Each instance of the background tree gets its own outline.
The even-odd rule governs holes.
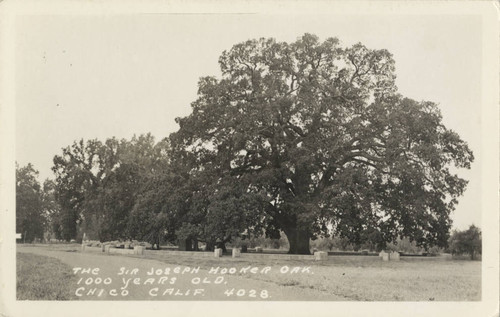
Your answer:
[[[374,233],[384,242],[393,241],[399,236],[409,236],[421,246],[446,244],[451,223],[450,214],[468,182],[449,172],[449,167],[470,168],[473,156],[466,143],[454,132],[444,127],[438,106],[431,102],[418,102],[396,94],[394,61],[387,50],[371,50],[359,43],[347,48],[340,47],[338,39],[330,38],[321,43],[315,35],[306,34],[293,43],[278,42],[273,39],[250,40],[236,45],[219,58],[222,78],[206,77],[199,80],[198,99],[192,103],[192,115],[177,119],[180,130],[170,136],[175,156],[187,165],[190,177],[201,179],[207,174],[211,187],[195,211],[207,214],[217,210],[226,217],[237,217],[242,209],[210,206],[215,200],[219,206],[232,202],[234,195],[223,196],[227,184],[237,184],[240,192],[260,198],[255,209],[264,212],[253,225],[264,226],[270,234],[284,231],[290,243],[290,253],[309,253],[309,239],[328,232],[330,226],[336,234],[358,244]]]
[[[481,254],[482,250],[482,243],[481,230],[477,227],[475,225],[471,225],[468,229],[463,231],[459,231],[455,230],[452,234],[449,241],[449,248],[452,254],[468,254],[473,261],[477,254]]]
[[[145,183],[144,190],[140,192],[139,197],[131,215],[130,224],[131,231],[135,237],[159,244],[160,240],[175,243],[186,243],[196,249],[199,242],[205,242],[207,250],[213,250],[217,243],[222,247],[234,237],[246,230],[254,230],[254,224],[258,223],[258,197],[251,193],[247,193],[244,187],[238,186],[238,180],[227,178],[222,182],[216,183],[217,175],[211,170],[190,171],[186,166],[191,166],[183,159],[178,159],[163,166],[163,170],[153,176]]]
[[[244,186],[240,186],[239,178],[225,177],[218,180],[217,176],[206,173],[201,173],[200,175],[192,176],[189,182],[191,185],[188,194],[190,204],[186,214],[184,217],[182,229],[186,232],[191,233],[189,237],[199,241],[205,242],[208,250],[212,250],[216,246],[220,247],[225,251],[225,244],[232,241],[236,237],[240,236],[243,232],[252,233],[260,228],[257,225],[262,214],[262,205],[259,196],[248,192]]]
[[[38,173],[30,162],[27,166],[19,167],[16,162],[16,232],[22,234],[22,240],[31,243],[36,238],[43,239],[45,220],[43,213],[43,204],[41,187],[37,179]]]
[[[56,200],[56,185],[54,181],[49,179],[46,179],[43,184],[42,195],[43,212],[46,223],[45,231],[47,234],[47,239],[55,238],[56,239],[63,239],[62,235],[61,218],[61,213],[59,205]]]
[[[122,239],[131,237],[128,229],[130,213],[136,202],[137,195],[147,179],[164,166],[165,148],[164,142],[156,143],[151,135],[134,136],[131,140],[118,140],[114,138],[107,139],[104,143],[98,140],[79,141],[64,149],[62,155],[55,156],[53,170],[56,176],[56,198],[61,208],[60,220],[64,239],[68,240],[77,237],[77,226],[91,238],[103,240]]]
[[[179,213],[183,213],[183,202],[179,200],[176,194],[176,186],[183,181],[168,170],[168,167],[149,177],[145,182],[143,187],[138,191],[136,202],[130,214],[129,220],[128,229],[132,237],[141,241],[146,241],[152,244],[159,246],[161,242],[168,241],[175,242],[176,238],[175,232],[179,225],[178,221]]]
[[[117,140],[112,140],[107,143],[109,151],[104,151],[103,144],[97,140],[90,140],[85,143],[83,139],[63,149],[63,153],[54,157],[54,165],[52,169],[56,177],[56,199],[61,208],[61,217],[62,237],[68,241],[77,237],[77,225],[85,219],[87,224],[91,222],[93,214],[98,206],[95,200],[100,184],[104,177],[106,172],[111,170],[115,162],[110,162],[114,157],[117,145]]]
[[[151,176],[157,173],[165,167],[167,163],[166,158],[166,150],[168,146],[164,141],[156,143],[153,136],[147,135],[134,136],[130,141],[122,140],[118,147],[116,164],[113,168],[105,177],[99,190],[100,220],[100,227],[99,238],[102,240],[110,240],[118,238],[126,239],[132,237],[129,227],[130,214],[137,200],[137,196]]]

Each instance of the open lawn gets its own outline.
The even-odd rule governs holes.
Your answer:
[[[404,259],[398,262],[384,262],[378,257],[348,256],[330,256],[327,261],[289,260],[266,259],[264,254],[260,259],[254,256],[250,259],[240,258],[234,259],[229,256],[219,258],[193,258],[188,255],[180,255],[176,254],[175,257],[161,259],[164,263],[186,266],[199,266],[203,268],[218,267],[232,267],[241,268],[249,265],[261,267],[272,266],[269,274],[244,275],[244,276],[285,286],[306,289],[317,289],[323,292],[342,297],[345,301],[481,301],[481,262],[477,261],[457,260],[450,261],[430,260],[410,260]],[[284,266],[293,267],[311,266],[312,274],[282,274],[279,269]]]
[[[423,260],[419,261],[404,259],[398,262],[384,262],[377,256],[330,256],[327,261],[301,260],[282,259],[265,255],[243,255],[239,259],[228,256],[217,258],[210,256],[202,257],[189,253],[170,253],[166,251],[147,252],[144,256],[107,255],[102,253],[93,253],[67,252],[79,250],[78,246],[18,247],[18,251],[40,253],[56,257],[67,262],[80,263],[88,258],[93,265],[110,266],[113,261],[118,266],[137,267],[141,266],[144,271],[154,265],[155,269],[178,266],[197,267],[206,273],[213,268],[236,268],[236,273],[230,275],[234,280],[229,284],[239,286],[250,285],[274,290],[275,300],[369,301],[481,301],[481,262],[461,260],[446,261],[440,260]],[[70,268],[50,258],[18,253],[18,298],[43,299],[37,296],[43,295],[45,299],[72,299],[68,286],[71,282]],[[256,274],[240,273],[241,268],[250,267],[272,267],[266,274]],[[308,268],[309,274],[298,273],[289,274],[294,267]],[[279,272],[284,266],[289,268],[287,273]],[[53,270],[58,265],[59,269]]]
[[[17,279],[17,300],[70,300],[75,298],[70,290],[72,284],[76,280],[71,271],[71,267],[54,258],[41,255],[26,253],[17,253],[16,273]]]

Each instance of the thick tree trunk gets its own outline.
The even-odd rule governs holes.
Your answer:
[[[310,239],[310,235],[309,231],[301,229],[291,228],[285,228],[284,231],[287,238],[290,246],[288,254],[311,254],[310,249],[309,243]]]
[[[193,241],[193,250],[195,251],[199,251],[198,242],[197,238],[194,238]]]
[[[223,253],[227,253],[227,250],[224,242],[217,242],[216,245],[217,248],[221,248]]]
[[[206,242],[205,252],[206,251],[214,251],[215,244],[214,246],[214,244],[210,242]]]

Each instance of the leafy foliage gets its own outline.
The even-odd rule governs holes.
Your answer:
[[[402,236],[410,236],[421,246],[446,244],[451,223],[449,215],[466,185],[466,181],[451,173],[449,167],[469,168],[473,158],[472,152],[456,133],[444,127],[438,106],[431,102],[418,102],[396,94],[394,61],[387,50],[371,50],[359,43],[343,49],[337,39],[331,38],[321,43],[315,35],[306,34],[293,43],[278,42],[273,39],[250,40],[236,45],[230,50],[223,53],[219,60],[223,78],[205,77],[199,81],[199,97],[192,105],[192,115],[177,119],[180,130],[170,136],[175,159],[185,163],[189,177],[206,184],[192,197],[198,197],[195,212],[201,212],[205,218],[222,225],[225,218],[232,224],[246,222],[243,227],[263,226],[271,234],[283,230],[290,241],[290,253],[309,253],[309,238],[327,234],[330,225],[338,235],[358,244],[376,235],[382,244]],[[239,220],[243,209],[239,208],[242,200],[251,200],[256,212]],[[236,190],[238,195],[227,193]]]
[[[16,163],[16,232],[22,234],[22,241],[31,242],[36,238],[43,239],[45,221],[44,214],[42,192],[41,187],[37,179],[38,175],[38,171],[35,170],[32,164],[23,167],[19,167]]]
[[[45,230],[48,235],[47,238],[63,239],[62,234],[61,213],[59,205],[56,200],[56,185],[54,181],[49,179],[46,179],[43,184],[42,199],[45,221],[46,219],[46,226]]]
[[[200,79],[198,97],[192,104],[192,114],[176,120],[181,128],[166,140],[156,143],[151,135],[134,136],[130,141],[117,139],[78,141],[54,157],[55,185],[47,184],[47,197],[52,196],[57,203],[48,207],[53,230],[67,240],[76,237],[78,229],[102,240],[136,238],[158,244],[162,240],[203,241],[210,248],[218,243],[223,245],[244,234],[258,236],[264,231],[267,237],[277,239],[283,231],[289,241],[290,253],[310,253],[309,240],[334,235],[343,244],[380,249],[399,238],[408,237],[420,247],[446,246],[451,225],[450,215],[468,182],[453,173],[452,169],[469,168],[474,155],[458,134],[444,126],[438,106],[433,102],[412,100],[398,94],[395,82],[395,63],[389,51],[368,49],[360,43],[343,48],[337,39],[329,38],[322,42],[314,35],[306,34],[292,43],[279,42],[273,39],[251,40],[235,45],[219,57],[222,78],[206,77]]]
[[[182,201],[177,200],[174,193],[177,185],[182,181],[173,174],[165,170],[162,170],[145,180],[143,188],[139,190],[136,202],[131,212],[128,226],[131,236],[137,239],[147,241],[158,246],[161,240],[174,240],[176,228],[178,224],[177,220],[179,211],[177,208],[182,208]]]
[[[477,254],[481,254],[482,250],[482,243],[481,230],[477,227],[475,225],[471,225],[468,229],[463,231],[459,231],[455,230],[452,234],[449,241],[449,248],[452,254],[468,254],[473,261]]]
[[[166,149],[168,145],[164,142],[155,143],[154,138],[148,134],[127,140],[107,139],[104,143],[98,140],[92,140],[75,142],[72,146],[63,149],[62,155],[55,156],[53,170],[56,176],[56,198],[61,208],[61,221],[63,238],[69,240],[77,236],[77,223],[89,237],[109,240],[129,237],[129,215],[136,202],[137,196],[144,183],[164,166]]]

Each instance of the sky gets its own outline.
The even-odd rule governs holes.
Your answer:
[[[452,217],[455,229],[466,229],[471,223],[481,227],[481,65],[482,30],[480,17],[471,15],[375,15],[303,14],[220,14],[92,15],[41,15],[20,17],[16,22],[15,46],[16,94],[16,161],[22,166],[31,162],[40,173],[40,181],[53,177],[51,169],[53,157],[75,140],[97,138],[102,140],[113,137],[130,139],[134,135],[151,132],[158,141],[179,128],[173,119],[190,114],[190,103],[196,99],[198,79],[203,76],[218,76],[220,72],[217,60],[222,52],[243,41],[263,37],[273,37],[280,41],[293,41],[305,33],[313,33],[323,40],[329,37],[337,37],[345,47],[359,42],[372,49],[388,49],[396,62],[396,84],[400,93],[415,100],[427,100],[439,103],[445,125],[458,133],[469,145],[476,157],[471,169],[458,174],[470,182]]]

